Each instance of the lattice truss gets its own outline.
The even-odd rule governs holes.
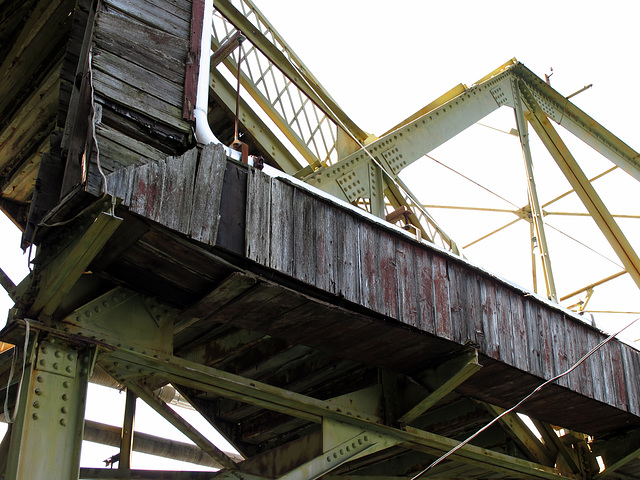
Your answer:
[[[242,83],[255,102],[262,107],[269,117],[281,130],[306,159],[316,159],[324,166],[337,162],[337,125],[263,53],[250,41],[245,41],[240,45]],[[280,51],[293,66],[301,71],[305,69],[300,61],[255,7],[245,0],[237,0],[232,3],[252,25]],[[213,15],[213,31],[212,46],[218,46],[227,40],[238,30],[217,11]],[[231,71],[237,76],[237,52],[228,62]]]

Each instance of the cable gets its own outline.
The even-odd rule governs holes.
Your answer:
[[[98,203],[102,201],[107,195],[107,179],[100,162],[100,153],[96,131],[96,112],[94,99],[95,95],[92,73],[92,48],[90,48],[88,56],[88,69],[87,73],[90,89],[91,108],[92,114],[91,120],[92,134],[92,142],[96,152],[96,166],[99,174],[102,180],[101,189],[101,195],[97,200],[86,207],[73,217],[69,219],[51,224],[46,224],[47,218],[46,216],[43,221],[38,224],[36,228],[41,226],[46,227],[52,227],[63,226],[73,221],[94,207]]]
[[[20,378],[13,415],[8,414],[8,405],[9,389],[14,372],[16,353],[16,347],[14,347],[11,367],[6,390],[4,405],[4,415],[8,424],[14,423],[16,417],[21,394],[21,390],[24,377],[30,333],[30,326],[29,321],[25,319],[25,325],[26,325],[24,346],[23,353],[22,372]]]
[[[511,408],[503,412],[462,442],[444,454],[416,475],[409,480],[415,480],[463,447],[506,415],[516,410],[521,405],[536,393],[549,384],[568,374],[574,370],[580,365],[589,357],[612,339],[631,326],[640,319],[640,316],[615,333],[611,334],[590,350],[566,371],[544,382],[540,385]]]
[[[439,161],[431,156],[425,153],[425,157],[426,157],[432,160],[447,169],[458,175],[500,199],[508,203],[514,207],[518,210],[520,210],[520,207],[514,203],[494,192],[488,188],[482,185],[461,173]]]

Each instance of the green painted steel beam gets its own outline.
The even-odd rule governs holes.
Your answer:
[[[146,386],[136,382],[126,382],[127,388],[131,391],[197,445],[206,453],[219,463],[221,467],[232,470],[236,470],[237,466],[235,462],[181,417]]]
[[[640,258],[608,210],[593,186],[542,110],[531,93],[523,95],[530,112],[527,116],[528,120],[590,214],[636,284],[640,289]]]
[[[640,181],[640,154],[631,148],[592,118],[556,91],[522,64],[517,64],[512,73],[525,82],[527,86],[536,96],[539,102],[543,102],[545,111],[549,117],[625,171],[636,179]]]
[[[435,368],[421,374],[417,376],[417,380],[428,387],[432,391],[428,396],[399,418],[398,422],[403,425],[409,424],[425,412],[443,398],[454,390],[482,367],[478,362],[478,352],[475,350],[466,352],[457,357],[448,360]]]
[[[486,403],[480,402],[490,413],[496,417],[503,415],[499,421],[503,427],[512,438],[531,459],[536,462],[544,465],[551,466],[555,466],[555,460],[549,450],[527,426],[516,413],[511,413],[504,415],[505,409]]]
[[[85,403],[88,381],[94,358],[94,350],[79,350],[74,346],[50,336],[42,340],[32,333],[26,366],[22,376],[20,395],[16,404],[16,418],[12,426],[6,473],[6,480],[40,479],[63,480],[78,478],[81,442],[83,437]]]
[[[85,232],[77,237],[73,242],[42,268],[39,268],[37,263],[33,274],[29,277],[31,282],[37,282],[37,294],[32,304],[28,310],[28,316],[34,318],[41,314],[45,316],[51,316],[63,299],[85,271],[90,263],[100,251],[121,223],[123,219],[101,212]]]
[[[547,297],[554,302],[558,304],[558,298],[556,290],[550,254],[546,236],[544,217],[544,213],[539,200],[536,183],[534,178],[532,157],[529,145],[529,136],[523,108],[519,86],[517,81],[513,78],[512,82],[513,94],[513,100],[517,125],[524,159],[529,199],[529,204],[531,211],[532,224],[539,241],[540,251],[540,256],[542,262],[547,293]]]
[[[319,108],[338,126],[344,125],[361,143],[369,136],[351,120],[315,80],[312,76],[306,73],[304,69],[297,67],[283,54],[281,50],[268,39],[241,13],[227,0],[215,0],[215,8],[239,30],[273,63]]]
[[[353,425],[400,442],[406,448],[422,451],[433,454],[442,454],[457,446],[459,442],[442,436],[406,426],[403,430],[373,422],[366,413],[351,409],[335,406],[323,401],[256,381],[174,357],[166,360],[161,360],[130,351],[117,350],[102,359],[101,365],[118,379],[126,364],[142,375],[153,375],[173,384],[185,386],[287,414],[319,423],[325,419],[331,419]],[[515,476],[528,476],[532,478],[556,479],[560,478],[577,479],[574,475],[566,474],[549,467],[471,445],[466,445],[452,455],[451,459],[472,464],[485,469],[509,474]]]

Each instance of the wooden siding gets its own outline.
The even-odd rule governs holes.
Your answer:
[[[388,318],[458,344],[476,346],[483,355],[543,379],[548,379],[566,370],[586,352],[605,338],[604,334],[570,314],[492,276],[453,256],[419,243],[406,235],[354,214],[282,179],[269,177],[252,168],[249,172],[246,255],[254,261]],[[631,380],[640,372],[630,365],[640,359],[639,351],[615,339],[603,347],[574,372],[560,380],[559,384],[585,396],[638,415],[639,388]]]
[[[605,336],[601,332],[568,313],[449,254],[419,242],[405,234],[319,196],[284,179],[270,177],[257,170],[226,160],[221,146],[210,146],[153,164],[121,171],[109,176],[109,191],[122,198],[129,211],[166,227],[217,253],[221,247],[233,257],[224,256],[225,274],[207,289],[207,280],[194,278],[191,286],[169,267],[143,260],[143,277],[158,269],[160,277],[170,278],[174,287],[162,286],[165,300],[171,302],[171,288],[185,294],[175,300],[200,316],[184,316],[176,341],[183,349],[207,336],[213,322],[227,324],[313,347],[340,357],[408,374],[467,346],[478,348],[483,368],[458,388],[458,392],[508,407],[546,379],[564,371]],[[639,392],[635,380],[640,372],[640,351],[614,339],[571,374],[530,401],[525,411],[553,423],[569,422],[577,428],[605,431],[638,421],[640,415]],[[143,237],[146,252],[168,249],[167,244],[147,237]],[[128,264],[140,263],[135,247],[126,252]],[[584,413],[600,404],[598,422]],[[229,277],[229,261],[237,265],[237,273]],[[196,198],[204,192],[202,204]]]
[[[87,187],[91,193],[99,193],[101,181],[96,162],[107,175],[127,166],[154,163],[168,154],[182,154],[191,140],[191,125],[182,116],[187,56],[191,32],[191,2],[187,0],[166,0],[161,2],[142,0],[104,0],[96,16],[93,36],[92,75],[95,99],[98,103],[96,115],[96,142],[99,150],[93,152]]]

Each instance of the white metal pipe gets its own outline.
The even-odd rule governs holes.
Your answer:
[[[205,145],[210,143],[221,144],[212,131],[207,118],[209,90],[212,23],[214,0],[205,0],[201,45],[198,78],[196,94],[196,103],[194,114],[196,125],[195,135],[198,142]],[[241,159],[241,153],[223,145],[229,158],[240,161]]]

